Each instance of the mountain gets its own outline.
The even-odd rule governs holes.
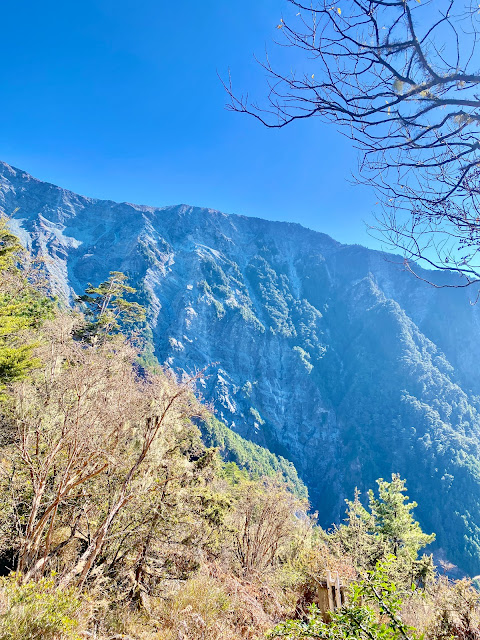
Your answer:
[[[210,365],[201,393],[215,406],[217,417],[238,434],[292,461],[308,488],[322,525],[341,521],[345,498],[351,498],[356,485],[362,490],[372,487],[376,478],[398,472],[407,479],[410,495],[420,504],[418,511],[423,530],[437,532],[436,549],[469,573],[480,574],[480,306],[470,304],[471,291],[460,289],[437,289],[403,271],[400,258],[361,247],[343,245],[325,235],[295,224],[274,222],[183,205],[159,208],[87,198],[38,180],[6,164],[0,162],[0,207],[11,219],[11,226],[27,247],[45,258],[45,266],[57,295],[70,301],[90,283],[100,283],[114,270],[126,272],[138,292],[138,300],[147,306],[151,339],[158,359],[174,370],[190,371]],[[429,279],[456,284],[455,275],[428,272]]]

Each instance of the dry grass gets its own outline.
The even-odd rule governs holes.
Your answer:
[[[428,588],[424,593],[420,593],[405,601],[403,617],[408,624],[414,627],[429,640],[450,640],[455,637],[464,640],[480,640],[480,593],[474,588],[469,580],[449,581],[446,577],[442,577]]]
[[[159,607],[158,615],[163,627],[162,639],[169,640],[228,640],[261,638],[278,620],[284,618],[285,612],[278,600],[278,595],[265,584],[242,580],[214,565],[208,565],[196,576],[185,582],[176,593],[169,598]]]
[[[96,622],[91,624],[89,634],[83,637],[98,640],[116,639],[135,640],[260,640],[278,622],[291,613],[280,601],[282,594],[274,590],[264,581],[250,581],[238,578],[216,565],[208,564],[197,574],[181,584],[176,584],[160,598],[149,598],[140,610],[134,610],[120,604],[113,607],[107,598],[103,606],[98,606],[95,615]]]

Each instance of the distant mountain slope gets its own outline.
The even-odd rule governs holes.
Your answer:
[[[58,293],[66,298],[83,291],[87,283],[103,281],[111,270],[126,271],[139,291],[139,299],[147,304],[157,357],[175,369],[191,370],[215,362],[204,385],[203,395],[215,405],[218,417],[239,434],[291,460],[306,483],[324,526],[342,517],[344,497],[352,497],[354,487],[370,488],[376,478],[397,471],[407,478],[411,497],[419,501],[423,529],[437,532],[437,544],[449,558],[473,574],[480,573],[480,375],[479,306],[470,305],[468,290],[435,289],[401,271],[397,258],[356,246],[341,245],[326,235],[292,224],[271,222],[182,205],[158,208],[85,198],[43,182],[5,164],[0,164],[0,208],[12,218],[12,226],[27,246],[47,258],[46,266]]]

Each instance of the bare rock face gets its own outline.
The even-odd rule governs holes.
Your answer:
[[[437,532],[438,545],[465,569],[479,574],[480,534],[480,423],[478,397],[480,393],[480,307],[469,304],[468,290],[435,289],[403,272],[400,259],[356,246],[341,245],[329,237],[294,224],[271,222],[182,205],[160,208],[90,199],[37,180],[22,171],[0,162],[0,208],[11,217],[11,227],[34,253],[42,255],[56,293],[67,300],[83,292],[87,283],[100,283],[113,270],[124,271],[138,291],[138,300],[147,306],[157,359],[174,369],[190,371],[210,365],[202,394],[214,405],[218,417],[240,434],[292,460],[309,489],[312,502],[325,526],[341,518],[344,497],[352,497],[354,487],[371,488],[376,478],[398,472],[407,478],[410,493],[418,502],[423,527]]]

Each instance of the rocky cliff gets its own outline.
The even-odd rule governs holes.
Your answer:
[[[480,374],[479,305],[470,304],[471,291],[434,288],[402,271],[400,259],[358,246],[344,246],[325,235],[294,224],[272,222],[183,205],[159,208],[91,199],[39,181],[20,170],[0,162],[0,207],[11,219],[11,224],[26,246],[46,259],[45,266],[58,295],[70,301],[89,284],[105,280],[111,270],[125,271],[138,291],[139,300],[147,305],[156,356],[175,370],[192,370],[210,365],[202,394],[215,405],[217,416],[237,433],[290,459],[307,485],[323,525],[341,518],[344,497],[352,497],[354,487],[370,488],[376,478],[397,471],[406,477],[412,498],[418,500],[423,528],[437,532],[437,546],[469,572],[480,573]]]

